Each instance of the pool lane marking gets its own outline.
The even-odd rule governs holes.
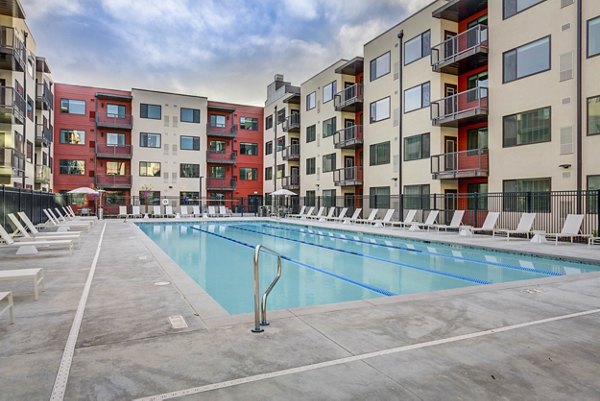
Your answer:
[[[68,380],[73,357],[84,313],[92,282],[95,272],[107,224],[105,221],[98,243],[96,252],[89,271],[73,322],[63,353],[51,395],[50,401],[63,401]]]
[[[328,246],[289,238],[272,234],[262,232],[239,227],[240,226],[227,226],[228,228],[260,234],[293,242],[300,243],[321,248],[352,255],[375,260],[394,265],[422,271],[437,275],[443,276],[468,282],[476,284],[492,284],[492,282],[468,277],[452,273],[438,271],[424,267],[408,264],[370,255],[365,255],[359,252],[349,251]]]
[[[186,389],[147,397],[139,398],[133,401],[150,401],[170,399],[217,390],[260,381],[336,366],[399,353],[442,345],[515,330],[543,324],[596,314],[600,312],[600,309],[595,309],[538,320],[490,329],[472,333],[419,343],[391,348],[367,353],[359,354],[318,363],[240,378]]]
[[[280,258],[289,262],[309,269],[344,281],[361,287],[385,296],[391,296],[398,295],[387,290],[372,286],[332,272],[292,259],[283,255]],[[193,226],[191,226],[192,229],[218,237],[244,246],[254,250],[256,246],[219,234]]]
[[[441,254],[429,251],[419,250],[415,250],[407,248],[392,246],[364,241],[349,239],[333,235],[333,236],[313,232],[310,230],[305,231],[312,235],[338,239],[355,242],[358,242],[381,247],[398,249],[421,253],[426,255],[448,259],[454,259],[478,264],[495,266],[509,269],[524,272],[534,273],[551,276],[563,276],[564,273],[555,272],[533,268],[527,268],[519,266],[510,265],[497,262],[488,262],[475,259],[452,255]],[[280,227],[265,224],[261,224],[258,226],[279,230],[294,232],[305,232],[299,229],[285,228],[278,228]]]

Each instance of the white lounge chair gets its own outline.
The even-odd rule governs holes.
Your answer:
[[[407,213],[407,214],[406,218],[402,221],[390,221],[386,223],[384,223],[384,225],[388,224],[392,226],[393,227],[397,226],[402,227],[410,226],[414,221],[414,219],[416,216],[417,210],[413,209],[410,209]]]
[[[43,209],[44,214],[48,217],[49,224],[59,229],[64,228],[76,230],[89,230],[90,226],[90,223],[82,222],[60,221],[56,218],[50,209]]]
[[[333,222],[342,221],[344,219],[348,210],[347,206],[346,208],[345,206],[340,212],[338,216],[336,218],[335,216],[329,217],[326,218],[327,221],[335,221]]]
[[[229,211],[228,211],[226,207],[222,205],[220,206],[219,207],[219,216],[222,217],[231,217],[234,215]]]
[[[452,218],[450,224],[447,225],[443,224],[435,224],[430,228],[434,228],[438,231],[443,230],[456,229],[456,230],[460,229],[460,225],[462,224],[462,220],[464,216],[465,212],[464,210],[455,210]]]
[[[160,205],[153,205],[153,210],[152,217],[159,218],[157,217],[162,217],[164,216],[162,212],[161,207]]]
[[[198,205],[193,205],[192,208],[193,212],[192,213],[193,217],[202,217],[202,213],[200,211],[200,206]]]
[[[315,215],[307,215],[306,218],[311,219],[318,220],[322,218],[323,214],[324,213],[325,213],[326,208],[321,206],[317,214]]]
[[[188,214],[188,209],[187,205],[181,205],[180,208],[180,216],[183,218],[191,217],[189,213]]]
[[[494,232],[496,228],[495,227],[500,214],[499,212],[488,212],[488,213],[484,222],[482,226],[482,227],[477,228],[477,227],[470,228],[472,233],[483,232]]]
[[[326,222],[328,219],[333,218],[334,215],[336,210],[336,207],[331,207],[327,215],[320,218],[319,221],[322,222]]]
[[[119,213],[117,217],[120,218],[127,218],[128,216],[127,210],[127,206],[119,206]]]
[[[313,215],[312,214],[314,211],[315,207],[313,206],[311,206],[304,216],[300,217],[300,219],[305,220],[309,217]]]
[[[370,224],[374,222],[378,212],[378,210],[376,207],[374,210],[373,208],[367,219],[357,219],[355,222],[359,224]]]
[[[385,225],[390,223],[393,216],[395,212],[395,209],[388,209],[386,213],[383,218],[384,219],[378,219],[373,222],[374,225],[378,227],[384,227]]]
[[[74,223],[83,225],[86,224],[90,227],[94,224],[94,222],[90,220],[80,220],[79,218],[75,218],[73,217],[69,214],[63,214],[63,212],[61,212],[59,208],[55,208],[55,210],[56,214],[52,213],[51,209],[49,209],[49,212],[54,216],[57,221],[64,223]]]
[[[23,237],[16,238],[14,234],[12,236],[16,241],[23,240],[30,240],[34,238],[37,240],[52,240],[69,239],[76,240],[79,246],[80,242],[80,232],[75,231],[71,232],[52,232],[40,234],[38,230],[37,234],[32,234],[27,231],[14,214],[10,213],[7,215],[12,224],[20,234]]]
[[[166,207],[165,205],[165,210],[164,217],[170,217],[174,218],[175,216],[174,212],[173,211],[173,207],[169,205],[167,205]]]
[[[0,314],[1,316],[4,312],[8,311],[9,321],[10,325],[15,323],[14,314],[14,305],[12,293],[10,291],[8,292],[0,292],[0,302],[5,301],[7,302],[7,306],[3,307],[5,308],[0,309]]]
[[[2,225],[0,225],[0,237],[5,243],[0,244],[0,248],[22,248],[27,247],[31,249],[33,253],[37,253],[37,248],[63,248],[67,247],[72,255],[73,247],[73,241],[69,239],[61,240],[37,240],[33,239],[29,241],[15,241],[6,231]],[[17,253],[19,253],[20,249],[17,249]]]
[[[507,241],[509,241],[511,235],[518,234],[526,234],[528,239],[531,233],[532,227],[537,213],[523,213],[521,217],[518,225],[516,229],[512,230],[508,229],[502,229],[493,231],[493,237],[497,234],[506,235]]]
[[[140,210],[140,206],[139,205],[136,205],[132,206],[132,212],[129,216],[129,217],[134,218],[141,218],[142,216],[142,214]]]
[[[56,231],[46,231],[40,232],[24,212],[17,212],[17,214],[26,227],[33,236],[40,234],[47,235],[62,235],[74,233],[79,235],[79,231],[70,231],[69,227],[61,227]],[[40,226],[46,228],[48,225],[43,224]]]
[[[302,206],[302,207],[299,213],[297,214],[291,214],[286,216],[286,218],[299,218],[303,217],[303,215],[306,210],[307,206]]]
[[[426,228],[427,230],[436,224],[437,218],[439,214],[439,210],[431,210],[428,215],[426,221],[423,223],[415,223],[418,227],[422,228]]]
[[[43,284],[44,277],[42,268],[33,268],[29,269],[8,270],[0,271],[0,281],[33,280],[34,290],[34,299],[37,300],[39,299],[39,295],[40,289],[44,292],[44,282]]]
[[[356,223],[356,222],[359,218],[362,211],[362,208],[356,208],[352,216],[348,218],[346,218],[342,220],[343,224],[347,224]]]
[[[76,214],[70,205],[69,205],[65,208],[69,211],[71,216],[76,217],[79,219],[83,220],[87,220],[95,222],[97,220],[96,216],[77,216]]]
[[[558,245],[558,238],[569,238],[572,244],[574,237],[583,237],[588,238],[592,236],[588,234],[580,234],[580,229],[585,215],[579,214],[568,214],[566,218],[562,229],[560,233],[550,233],[545,235],[549,239],[554,239],[555,245]]]
[[[218,217],[218,214],[216,210],[215,206],[208,206],[208,217]]]

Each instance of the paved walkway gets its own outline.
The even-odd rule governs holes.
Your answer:
[[[106,226],[65,389],[64,399],[125,400],[167,394],[181,399],[308,400],[341,400],[558,399],[597,400],[600,396],[600,384],[597,377],[600,366],[600,273],[484,286],[272,313],[272,325],[262,334],[250,333],[252,316],[229,317],[182,274],[164,254],[127,221],[106,221]],[[63,252],[53,252],[51,257],[16,258],[0,250],[0,270],[28,267],[45,267],[46,291],[34,302],[31,284],[0,282],[0,291],[11,289],[15,295],[16,324],[8,325],[4,316],[0,316],[0,400],[50,400],[69,334],[95,257],[104,223],[97,223],[71,258]],[[593,259],[599,248],[542,245],[554,252],[573,252]],[[173,330],[167,317],[181,314],[190,327]],[[529,246],[523,241],[510,242],[511,249]],[[170,285],[154,285],[167,280]]]

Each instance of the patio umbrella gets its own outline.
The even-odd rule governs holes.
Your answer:
[[[278,196],[276,197],[282,196],[286,197],[287,196],[296,196],[297,194],[289,190],[285,189],[280,189],[275,191],[270,194],[272,196]],[[276,208],[278,211],[279,202],[277,202]]]
[[[78,188],[77,188],[67,192],[67,193],[74,194],[92,194],[97,195],[100,193],[99,192],[91,188],[87,187],[80,187]]]

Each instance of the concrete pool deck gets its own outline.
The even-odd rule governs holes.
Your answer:
[[[600,360],[600,272],[578,275],[498,284],[274,312],[269,315],[272,324],[261,334],[250,333],[253,316],[229,316],[129,221],[111,220],[97,223],[71,257],[59,251],[27,258],[14,257],[6,250],[0,250],[0,270],[31,267],[45,268],[46,291],[34,302],[32,285],[27,282],[0,282],[0,291],[10,290],[14,292],[16,323],[10,326],[4,315],[0,317],[0,400],[50,399],[90,269],[95,268],[64,392],[64,399],[124,400],[168,394],[183,399],[305,400],[340,399],[374,400],[487,399],[599,399],[600,383],[597,379]],[[577,257],[598,262],[600,247],[540,244],[484,238],[469,239],[452,234],[430,234],[363,227],[359,230],[406,235],[420,239],[498,247],[519,252],[549,253],[561,257]],[[181,314],[190,327],[173,330],[167,317]],[[355,228],[335,224],[336,228]],[[98,248],[105,222],[104,236]]]

